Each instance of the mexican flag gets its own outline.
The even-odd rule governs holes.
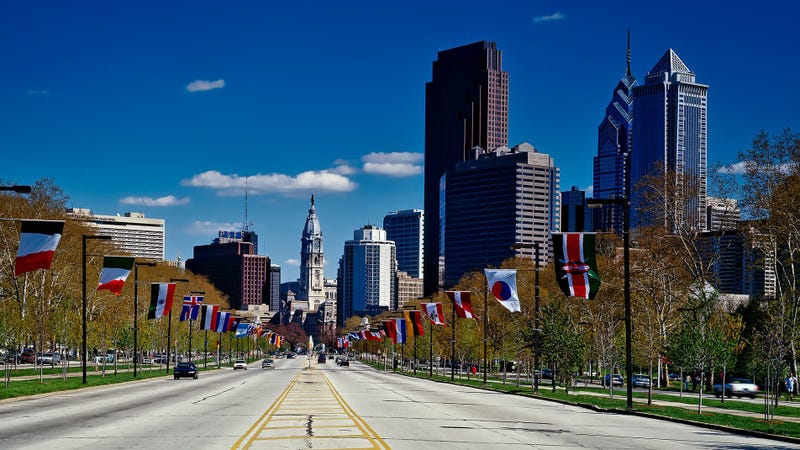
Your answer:
[[[589,233],[553,233],[554,264],[556,279],[564,295],[589,299],[593,299],[598,291],[601,282],[597,269],[595,243],[595,234]]]
[[[105,256],[97,290],[108,290],[119,296],[126,280],[134,264],[134,257],[110,256]]]

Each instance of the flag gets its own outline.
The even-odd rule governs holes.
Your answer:
[[[119,296],[126,280],[134,264],[134,257],[110,256],[105,256],[97,290],[108,290]]]
[[[14,272],[15,276],[38,269],[50,269],[55,250],[63,234],[64,221],[36,220],[21,220],[21,232],[18,251],[15,262]]]
[[[171,311],[173,300],[175,287],[175,283],[151,283],[151,303],[148,310],[148,319],[158,319]]]
[[[229,332],[233,332],[237,330],[239,325],[240,324],[242,319],[241,318],[237,318],[232,315],[228,318],[228,323],[225,331]]]
[[[394,325],[395,335],[393,340],[395,344],[405,344],[407,339],[407,329],[406,320],[403,318],[394,318]]]
[[[406,322],[411,329],[413,334],[415,338],[419,336],[424,336],[424,329],[422,319],[422,311],[418,310],[412,310],[408,311],[404,311]]]
[[[600,282],[595,255],[595,234],[587,233],[553,233],[554,257],[554,264],[556,279],[563,293],[567,296],[581,297],[590,300],[594,298],[600,286]]]
[[[214,330],[214,326],[216,321],[219,310],[219,305],[203,305],[201,317],[201,329],[206,330]]]
[[[494,298],[498,301],[511,312],[521,312],[519,300],[516,288],[516,270],[512,269],[485,269],[485,273],[488,287]]]
[[[198,313],[201,304],[203,300],[203,296],[184,296],[180,317],[180,321],[191,320],[197,320]]]
[[[443,311],[441,303],[423,303],[420,305],[424,308],[425,312],[432,324],[437,325],[442,325],[447,326],[443,319]]]
[[[215,321],[213,330],[217,332],[226,332],[230,316],[230,312],[219,312],[216,316],[216,321]]]
[[[241,321],[235,329],[235,337],[242,337],[249,336],[253,332],[255,325],[248,323],[241,323]]]
[[[462,318],[478,318],[473,311],[471,301],[471,295],[470,291],[446,291],[447,295],[453,303],[457,317]]]
[[[383,320],[382,322],[383,328],[385,335],[392,339],[392,341],[396,343],[396,326],[393,320]]]
[[[381,331],[379,330],[371,330],[367,331],[366,339],[372,341],[381,341],[382,339]]]

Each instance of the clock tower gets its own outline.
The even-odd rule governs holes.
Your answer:
[[[312,194],[310,207],[301,239],[301,257],[299,287],[299,291],[296,296],[296,301],[303,302],[308,302],[308,310],[317,310],[325,300],[324,283],[324,262],[323,241],[321,229],[314,204],[314,197]]]

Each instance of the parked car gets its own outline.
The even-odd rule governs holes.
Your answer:
[[[289,353],[287,356],[288,359],[295,359],[296,357],[296,353]]]
[[[34,364],[36,361],[36,355],[32,352],[28,352],[26,351],[19,355],[17,359],[19,363],[23,364],[25,363],[30,364]]]
[[[325,364],[327,359],[325,354],[324,353],[320,353],[318,356],[318,363],[320,363]]]
[[[233,366],[234,370],[241,369],[247,370],[247,364],[245,360],[241,359],[237,359],[236,361],[235,359]]]
[[[262,361],[262,363],[261,367],[264,368],[275,369],[275,362],[273,359],[267,358]]]
[[[175,381],[183,377],[190,377],[194,379],[198,379],[198,369],[194,363],[185,362],[181,362],[176,365],[173,372]]]
[[[349,367],[349,362],[348,358],[344,357],[344,358],[339,359],[337,363],[340,366],[344,366]]]
[[[603,387],[609,387],[612,383],[614,387],[615,386],[623,386],[624,382],[622,375],[618,374],[612,374],[614,375],[607,374],[603,379],[603,384],[602,382]]]
[[[633,387],[642,388],[646,388],[650,387],[651,383],[651,378],[647,375],[641,374],[637,374],[632,376],[632,383]]]
[[[730,382],[725,384],[725,395],[732,397],[744,397],[755,398],[755,397],[759,390],[758,386],[750,379],[746,378],[732,378]],[[714,393],[717,397],[721,397],[722,393],[722,384],[714,384],[713,389]]]

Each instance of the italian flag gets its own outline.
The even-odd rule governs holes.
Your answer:
[[[50,269],[55,250],[63,234],[64,221],[36,220],[22,220],[19,247],[15,262],[14,272],[15,276],[38,269]]]
[[[108,290],[119,296],[126,280],[134,264],[134,257],[110,256],[105,256],[97,290]]]
[[[176,284],[172,283],[151,283],[151,303],[148,310],[148,319],[158,319],[171,311]]]

